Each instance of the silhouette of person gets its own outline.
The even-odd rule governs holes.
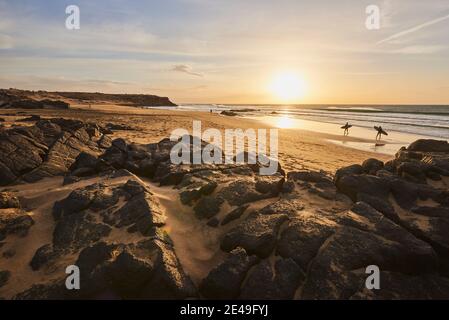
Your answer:
[[[381,126],[380,126],[376,128],[377,131],[376,140],[381,140],[382,136],[382,135],[384,131]]]
[[[352,126],[352,124],[351,126],[348,122],[343,126],[340,128],[344,129],[344,136],[350,135],[349,134],[349,128],[353,127]]]

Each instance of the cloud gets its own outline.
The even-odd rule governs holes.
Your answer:
[[[378,44],[382,44],[399,38],[409,34],[413,33],[422,29],[438,23],[443,21],[447,19],[449,19],[449,14],[442,17],[434,19],[418,25],[416,26],[403,31],[395,34],[380,41],[376,43]]]
[[[422,45],[417,45],[415,46],[409,46],[399,49],[391,51],[390,52],[390,53],[409,54],[431,54],[443,51],[447,49],[447,46],[442,46]]]
[[[174,65],[172,69],[170,70],[172,71],[184,73],[195,76],[201,77],[205,76],[202,73],[194,72],[190,66],[184,64],[180,64],[178,65]]]

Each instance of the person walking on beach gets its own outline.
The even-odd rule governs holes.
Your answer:
[[[353,127],[352,126],[352,124],[351,126],[348,122],[343,126],[340,128],[344,129],[344,136],[350,135],[349,134],[349,128]]]
[[[376,141],[379,140],[381,140],[382,134],[387,135],[389,134],[387,132],[383,130],[381,126],[374,126],[374,129],[377,130]]]

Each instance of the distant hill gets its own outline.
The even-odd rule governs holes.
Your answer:
[[[43,108],[69,108],[69,104],[84,104],[107,103],[128,106],[134,106],[138,107],[145,106],[177,106],[166,97],[162,97],[154,95],[138,94],[116,94],[81,92],[59,92],[37,91],[14,89],[0,89],[0,108],[28,108],[32,109]]]

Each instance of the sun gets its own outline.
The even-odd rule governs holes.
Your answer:
[[[293,72],[283,72],[278,74],[273,78],[270,88],[272,92],[276,97],[284,102],[290,102],[296,99],[298,99],[304,96],[306,90],[306,86],[303,78],[297,74]]]

